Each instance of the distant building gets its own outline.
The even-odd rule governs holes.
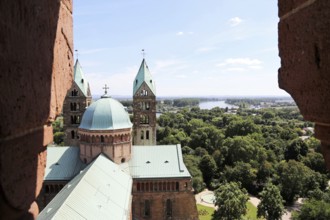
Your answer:
[[[92,98],[89,84],[85,77],[80,64],[77,59],[74,68],[74,77],[73,82],[71,87],[68,91],[65,100],[63,104],[63,115],[65,136],[64,137],[64,144],[68,146],[79,146],[79,141],[78,128],[83,115],[86,109],[92,102]]]
[[[195,199],[192,187],[191,177],[183,161],[180,145],[156,145],[156,100],[154,83],[144,59],[133,84],[133,110],[134,114],[133,125],[130,121],[128,114],[122,104],[109,96],[105,86],[105,93],[100,99],[89,106],[83,114],[78,130],[78,141],[79,147],[49,147],[43,190],[38,199],[39,207],[43,207],[48,204],[39,215],[39,219],[76,219],[81,217],[88,219],[174,219],[197,220],[198,216]],[[132,139],[137,144],[132,145]],[[72,91],[76,88],[73,84]],[[71,128],[69,124],[65,128]]]
[[[133,145],[156,145],[156,92],[155,83],[152,78],[151,74],[146,63],[144,58],[133,83],[133,126],[134,130],[133,135]]]

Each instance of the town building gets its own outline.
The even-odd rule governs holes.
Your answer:
[[[122,104],[107,94],[107,86],[104,87],[105,93],[101,98],[90,105],[83,114],[78,130],[78,140],[79,148],[74,146],[66,147],[49,147],[46,168],[46,172],[42,192],[38,199],[40,208],[46,206],[40,214],[38,219],[74,219],[80,217],[102,219],[173,219],[198,220],[198,215],[192,185],[190,173],[184,164],[180,145],[156,145],[156,99],[155,86],[144,58],[133,84],[133,125],[130,120],[127,112]],[[73,85],[68,93],[68,97],[77,88]],[[64,124],[71,121],[64,120]]]

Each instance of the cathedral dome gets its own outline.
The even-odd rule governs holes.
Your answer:
[[[116,100],[109,97],[104,96],[104,97],[95,102],[88,107],[83,115],[79,128],[89,130],[111,130],[131,128],[132,126],[129,116],[127,112],[124,108],[122,104]]]

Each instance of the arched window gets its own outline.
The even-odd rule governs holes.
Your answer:
[[[104,136],[102,134],[100,138],[101,138],[101,143],[104,143]]]
[[[75,88],[73,91],[72,89],[71,95],[74,96],[78,96],[78,92]]]
[[[150,102],[146,102],[145,105],[145,109],[148,110],[150,109]]]
[[[141,140],[145,139],[144,138],[144,132],[145,131],[141,130]]]
[[[75,131],[73,129],[71,132],[71,138],[74,139],[75,137]]]
[[[150,201],[149,200],[145,200],[144,209],[144,215],[145,217],[149,217],[150,215]]]
[[[167,199],[166,204],[166,217],[172,217],[172,201],[169,199]]]

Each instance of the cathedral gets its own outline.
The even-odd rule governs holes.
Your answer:
[[[163,219],[190,220],[198,220],[198,215],[192,187],[191,176],[184,163],[180,145],[156,145],[156,90],[154,81],[144,58],[133,82],[133,123],[122,104],[107,94],[108,86],[104,87],[105,93],[100,99],[92,103],[92,98],[89,85],[77,60],[74,67],[74,80],[70,90],[68,91],[63,107],[65,138],[65,147],[47,147],[47,160],[43,188],[38,200],[38,205],[42,210],[37,219],[109,219],[136,220],[140,219],[159,220]]]

